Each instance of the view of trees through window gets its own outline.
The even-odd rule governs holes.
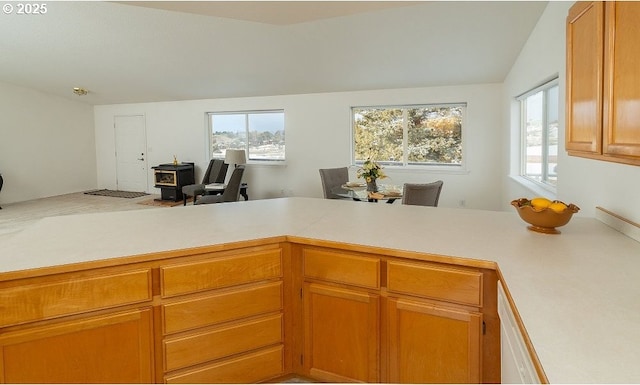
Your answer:
[[[275,111],[238,112],[226,113],[209,113],[211,158],[224,158],[227,149],[245,149],[249,160],[268,161],[285,161],[285,142],[284,111],[279,110]]]
[[[381,107],[356,107],[352,109],[354,145],[354,160],[358,163],[370,158],[384,164],[393,165],[462,165],[462,143],[464,103],[455,105],[436,105]]]

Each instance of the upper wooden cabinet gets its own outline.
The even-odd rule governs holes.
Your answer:
[[[604,5],[600,2],[583,3],[579,2],[570,9],[567,21],[567,88],[566,95],[567,99],[566,110],[566,148],[572,156],[574,151],[595,154],[600,154],[602,150],[602,105],[603,47]]]
[[[566,149],[570,155],[586,157],[622,163],[640,165],[640,77],[637,72],[640,67],[640,2],[578,2],[570,10],[567,19],[567,81],[566,104]]]
[[[612,156],[630,156],[635,158],[635,163],[640,165],[640,2],[611,2],[606,4],[605,13],[605,26],[607,26],[605,37],[605,60],[604,115],[603,153]]]

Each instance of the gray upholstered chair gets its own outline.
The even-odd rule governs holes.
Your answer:
[[[205,195],[205,185],[213,183],[224,183],[227,173],[228,165],[223,159],[212,159],[209,164],[208,167],[203,176],[202,183],[198,184],[187,185],[182,187],[183,201],[183,205],[186,205],[188,197],[193,197],[194,205],[198,195]]]
[[[319,169],[321,178],[324,196],[325,199],[345,199],[332,193],[331,190],[336,187],[338,187],[348,182],[348,167],[339,167],[341,168]]]
[[[403,193],[402,204],[411,205],[431,206],[436,207],[438,204],[439,198],[443,184],[443,181],[439,180],[435,182],[424,184],[415,184],[405,183]]]
[[[224,191],[221,195],[203,195],[193,203],[197,205],[204,204],[230,202],[235,202],[239,200],[242,177],[245,169],[245,165],[238,165],[234,170],[226,187]]]

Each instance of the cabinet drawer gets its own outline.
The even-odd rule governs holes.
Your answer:
[[[139,270],[88,277],[86,276],[39,284],[34,284],[0,289],[0,327],[62,316],[152,300],[151,279],[151,269],[141,269]]]
[[[341,283],[376,289],[380,287],[379,283],[380,263],[378,258],[365,257],[321,250],[307,249],[304,252],[304,273],[305,277],[319,279],[332,282]]]
[[[213,259],[166,266],[161,268],[162,296],[168,297],[226,287],[280,277],[282,277],[281,249],[265,251]]]
[[[283,358],[283,348],[281,344],[280,346],[264,349],[253,353],[199,368],[195,370],[180,374],[166,377],[165,382],[169,384],[186,383],[225,383],[229,384],[234,383],[256,383],[282,375],[284,371]]]
[[[266,284],[244,288],[230,292],[212,294],[208,296],[169,304],[163,306],[164,333],[167,334],[239,319],[260,314],[282,310],[282,282],[275,282]]]
[[[164,344],[165,360],[165,370],[169,371],[222,358],[231,355],[280,343],[282,342],[282,315],[278,314],[232,325],[192,335],[166,340]]]
[[[420,296],[478,307],[482,306],[482,273],[475,271],[451,267],[445,267],[436,265],[388,261],[387,266],[388,290],[411,295]]]

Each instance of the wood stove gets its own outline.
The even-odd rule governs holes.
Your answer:
[[[194,163],[185,163],[171,164],[161,164],[152,168],[154,172],[155,187],[161,189],[161,200],[179,201],[183,199],[182,188],[183,186],[193,184],[195,183],[194,174]]]

